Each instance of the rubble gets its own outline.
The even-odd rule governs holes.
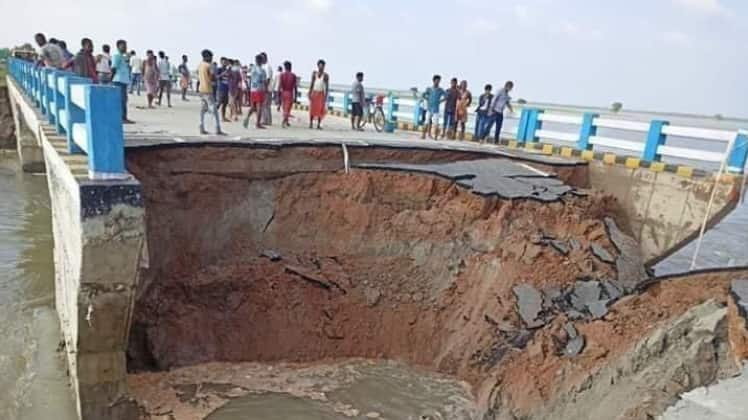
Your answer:
[[[538,328],[545,324],[545,322],[538,318],[542,310],[543,300],[541,294],[535,288],[528,284],[521,284],[514,287],[513,291],[517,299],[518,313],[525,324],[527,328]]]

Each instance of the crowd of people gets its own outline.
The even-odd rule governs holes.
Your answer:
[[[214,133],[222,135],[221,123],[238,122],[241,118],[244,128],[249,127],[251,117],[255,116],[254,128],[262,129],[272,124],[272,106],[282,114],[281,127],[290,127],[291,110],[298,97],[299,79],[293,71],[292,62],[286,61],[274,71],[265,52],[257,53],[251,66],[242,65],[240,60],[223,57],[216,63],[212,51],[206,49],[201,52],[201,61],[197,67],[197,83],[194,89],[201,102],[199,131],[206,135],[205,115],[209,113],[214,120]],[[128,93],[140,96],[145,91],[146,103],[143,108],[152,109],[162,105],[165,95],[167,108],[172,106],[171,96],[173,85],[178,84],[182,101],[189,101],[187,93],[194,88],[188,57],[183,54],[179,66],[173,66],[165,52],[148,50],[142,59],[134,50],[128,50],[126,40],[117,40],[113,54],[109,45],[103,45],[100,53],[94,55],[94,43],[88,38],[82,38],[80,50],[74,55],[69,51],[65,42],[39,33],[34,38],[40,49],[40,65],[67,70],[98,83],[115,86],[122,90],[123,112],[123,123],[133,123],[127,116]],[[467,82],[452,78],[447,89],[441,87],[441,75],[434,75],[431,84],[418,98],[419,125],[423,126],[422,138],[464,139],[470,108],[474,102]],[[495,127],[493,141],[498,143],[505,107],[513,112],[510,93],[514,82],[508,81],[494,94],[492,85],[486,84],[475,108],[474,139],[485,141]],[[322,122],[327,112],[330,87],[330,76],[326,71],[326,62],[320,59],[311,75],[307,94],[309,102],[309,128],[322,129]],[[363,85],[364,73],[357,72],[350,90],[351,114],[351,129],[361,131],[369,102]],[[243,107],[249,108],[245,115]]]

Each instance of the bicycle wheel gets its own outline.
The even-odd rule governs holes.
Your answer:
[[[385,127],[385,122],[386,122],[384,114],[382,109],[381,108],[377,108],[374,112],[373,119],[373,121],[376,131],[379,132],[383,131]]]

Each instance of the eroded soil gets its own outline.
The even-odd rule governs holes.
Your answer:
[[[624,255],[611,236],[606,217],[626,229],[613,199],[591,191],[587,195],[568,194],[553,203],[478,196],[446,179],[403,172],[356,170],[344,174],[334,152],[311,149],[266,150],[203,148],[135,152],[128,156],[129,169],[144,182],[148,222],[148,266],[143,269],[128,351],[132,390],[141,399],[158,393],[174,412],[181,410],[177,386],[200,383],[199,376],[210,371],[214,382],[251,389],[230,375],[239,374],[252,380],[264,377],[245,362],[305,362],[355,357],[398,360],[467,381],[484,414],[501,403],[514,418],[531,417],[533,408],[578,385],[592,372],[615,360],[657,327],[710,298],[727,305],[727,282],[735,273],[673,280],[640,291],[627,285],[629,296],[601,297],[605,313],[594,316],[579,307],[569,309],[568,297],[581,283],[624,282],[635,286],[639,280],[618,278],[625,273],[644,272],[638,255]],[[519,317],[516,286],[530,286],[544,297],[535,320]],[[448,159],[452,156],[401,156],[388,151],[367,156],[370,161]],[[738,354],[745,355],[745,339],[738,318],[731,316],[731,339]],[[570,322],[585,339],[580,354],[568,355]],[[185,376],[176,381],[171,373],[149,373],[178,368]],[[550,305],[548,296],[561,293],[565,303]],[[213,408],[232,396],[225,393],[207,406]],[[144,404],[144,417],[155,414],[152,404]]]

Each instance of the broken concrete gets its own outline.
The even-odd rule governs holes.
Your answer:
[[[692,388],[713,383],[719,379],[728,377],[738,372],[740,368],[731,354],[728,336],[727,309],[711,300],[694,308],[649,334],[632,348],[602,369],[581,378],[564,377],[572,372],[566,369],[557,372],[560,381],[569,380],[576,384],[565,387],[563,392],[534,406],[531,413],[515,409],[514,394],[500,386],[495,392],[495,402],[488,418],[499,420],[521,419],[544,420],[572,419],[585,420],[643,420],[655,418],[677,399],[679,394]]]
[[[592,252],[600,261],[611,264],[615,262],[615,258],[604,248],[596,242],[592,242],[590,246]]]
[[[730,289],[730,293],[736,305],[741,316],[748,322],[748,279],[737,279],[732,281]]]
[[[618,274],[618,284],[622,286],[625,291],[630,292],[634,290],[640,284],[645,281],[650,277],[648,272],[646,271],[640,249],[636,240],[622,232],[612,218],[606,217],[605,223],[610,239],[620,253],[616,261],[616,266]]]
[[[517,299],[518,312],[522,320],[525,324],[527,328],[536,328],[544,325],[544,321],[538,318],[542,310],[543,302],[541,294],[533,286],[526,284],[522,284],[514,287],[513,291]]]

